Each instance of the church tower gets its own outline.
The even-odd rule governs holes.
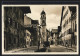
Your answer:
[[[47,40],[46,37],[46,14],[44,10],[41,12],[40,25],[41,23],[41,28],[42,38],[42,42],[46,41]]]

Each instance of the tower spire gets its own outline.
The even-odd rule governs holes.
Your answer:
[[[43,10],[44,12],[44,7]]]
[[[41,13],[41,14],[45,14],[44,7]]]

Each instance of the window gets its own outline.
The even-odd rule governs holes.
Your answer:
[[[77,30],[77,25],[75,20],[75,33]]]
[[[69,30],[69,34],[71,34],[71,27]]]
[[[42,23],[42,25],[45,25],[45,20],[43,20]]]
[[[17,24],[17,30],[18,28],[18,22]]]
[[[12,19],[10,19],[10,24],[12,27]]]
[[[67,23],[68,25],[68,21],[67,19]]]
[[[71,21],[71,17],[69,17],[69,23]]]
[[[43,16],[44,18],[44,15]]]
[[[10,25],[10,18],[8,18],[8,22]]]
[[[67,33],[68,35],[68,31],[67,29]]]
[[[65,28],[66,22],[65,20],[64,26]]]
[[[74,22],[73,24],[73,33],[74,31]]]
[[[15,27],[15,21],[13,19],[13,27]]]
[[[69,34],[69,30],[67,30],[67,34]]]
[[[17,23],[15,21],[15,28],[17,28]]]
[[[10,18],[8,18],[8,24],[11,25],[12,25],[12,19]]]

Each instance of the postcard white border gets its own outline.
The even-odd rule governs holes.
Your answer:
[[[40,4],[41,5],[52,5],[59,6],[57,5],[62,6],[76,6],[77,8],[77,41],[78,39],[77,44],[77,52],[38,52],[30,53],[32,52],[24,53],[5,53],[4,50],[4,7],[15,6],[17,7],[22,6],[29,6],[29,5],[29,4],[22,4],[21,6],[21,4],[19,5],[14,4],[14,5],[9,4],[11,5],[7,4],[6,5],[2,5],[2,55],[32,55],[36,54],[43,55],[52,55],[56,54],[57,55],[64,55],[69,54],[67,55],[71,55],[75,54],[73,55],[79,54],[79,30],[78,32],[79,24],[78,25],[79,20],[78,22],[79,16],[79,5],[77,4],[66,4],[68,5],[62,4],[56,4],[58,5],[52,4]],[[30,5],[33,5],[35,4],[30,4]],[[36,3],[36,5],[37,5],[37,4]],[[38,5],[39,5],[39,4],[38,4]]]

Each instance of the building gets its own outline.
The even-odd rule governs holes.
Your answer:
[[[42,39],[42,43],[45,41],[47,41],[46,34],[46,14],[44,10],[41,12],[40,24],[41,26],[41,31],[42,37],[41,35]]]
[[[25,32],[26,34],[26,30],[28,30],[30,32],[31,36],[30,35],[31,43],[29,43],[33,46],[39,45],[38,44],[38,31],[39,33],[38,28],[39,30],[38,26],[39,24],[38,20],[34,20],[29,17],[26,15],[24,15],[24,22]],[[25,35],[25,36],[26,36],[27,35]],[[26,41],[26,40],[25,39],[25,41]],[[26,45],[27,45],[27,44],[26,43]]]
[[[47,28],[46,30],[46,34],[47,40],[48,42],[48,38],[50,37],[50,32]]]
[[[4,48],[5,50],[14,49],[19,47],[19,48],[24,46],[24,16],[25,12],[26,14],[31,12],[30,9],[30,7],[26,6],[28,7],[4,7]]]
[[[32,27],[31,25],[31,21],[32,19],[25,14],[24,17],[24,22],[25,34],[25,39],[24,37],[25,41],[25,47],[30,47],[31,43],[31,34],[29,30],[28,29]]]
[[[26,47],[30,47],[31,43],[31,34],[27,29],[26,31],[26,35],[25,33],[26,37],[25,35],[26,43],[25,42],[26,46]]]
[[[49,41],[50,44],[53,44],[53,36],[52,38],[53,34],[50,30],[46,29],[46,33],[47,41]]]
[[[76,19],[77,18],[76,15],[77,17],[76,11],[76,7],[74,6],[63,6],[62,10],[61,23],[60,22],[61,26],[60,24],[61,28],[60,37],[62,38],[62,42],[64,43],[61,43],[65,46],[72,47],[72,46],[76,46],[77,42],[76,43],[77,39],[76,41],[77,37],[76,33],[77,31],[76,32],[77,27],[75,26],[77,26]]]
[[[59,33],[58,44],[61,45],[62,44],[61,33],[61,26],[62,25],[58,26],[58,35]]]
[[[58,33],[58,29],[52,29],[51,31],[53,35],[52,37],[53,39],[54,44],[57,45],[58,43],[59,34]]]
[[[32,19],[25,14],[24,17],[24,26],[27,27],[31,27],[31,21]]]
[[[76,7],[69,7],[71,12],[72,12],[71,15],[71,23],[72,35],[72,45],[75,46],[77,45],[77,15],[76,10],[77,12]]]
[[[30,30],[32,38],[32,45],[36,46],[37,44],[38,46],[38,40],[39,36],[38,38],[39,33],[38,35],[39,31],[39,26],[38,28],[39,24],[38,20],[32,20],[31,22],[32,26],[31,30]]]

